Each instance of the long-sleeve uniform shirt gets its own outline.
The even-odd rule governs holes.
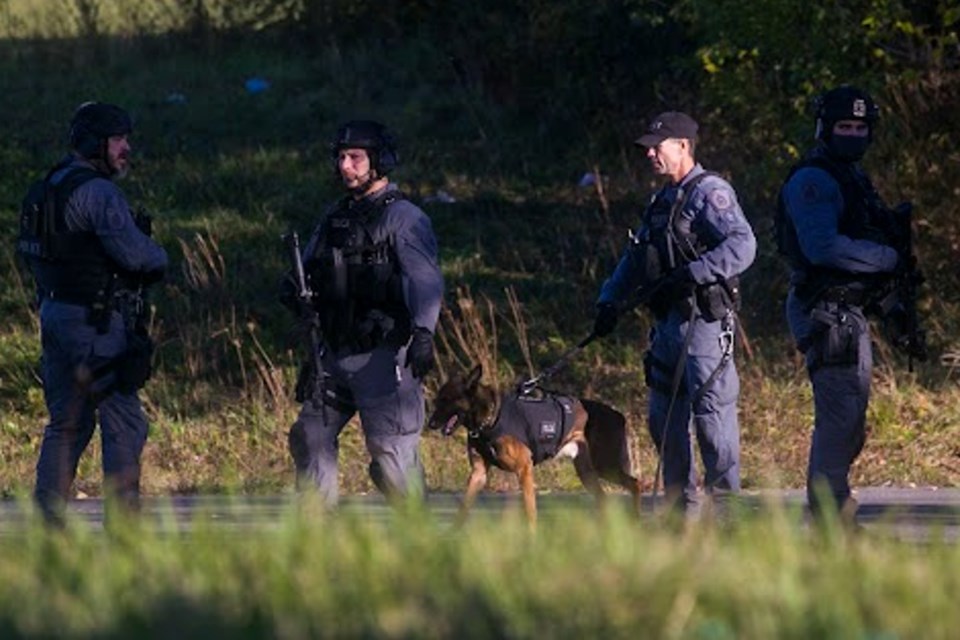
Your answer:
[[[783,195],[786,210],[795,227],[800,248],[805,258],[815,267],[825,267],[856,274],[866,275],[890,272],[896,267],[898,258],[896,250],[889,246],[866,239],[855,239],[839,233],[839,224],[845,205],[840,185],[826,170],[816,167],[805,167],[797,171],[784,186]],[[795,340],[805,342],[812,330],[808,304],[791,292],[787,308],[788,320]],[[794,272],[791,282],[797,285],[802,276]]]

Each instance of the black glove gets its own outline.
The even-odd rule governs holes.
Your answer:
[[[133,214],[134,223],[140,231],[149,237],[152,237],[152,224],[153,220],[152,217],[144,208],[140,207]]]
[[[431,333],[428,329],[421,327],[416,327],[413,332],[407,351],[405,366],[409,367],[416,378],[421,379],[433,368],[435,358],[434,354],[433,337]]]
[[[594,325],[593,333],[600,338],[604,337],[612,333],[616,326],[618,319],[618,311],[615,304],[608,302],[597,304],[597,312]]]

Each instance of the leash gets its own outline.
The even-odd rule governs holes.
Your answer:
[[[519,386],[519,390],[522,395],[528,395],[534,391],[543,381],[547,380],[555,375],[565,367],[569,362],[573,358],[578,354],[598,337],[595,332],[592,332],[582,340],[575,346],[567,351],[552,365],[543,371],[538,375],[525,381]]]
[[[651,498],[655,499],[658,493],[666,445],[672,414],[674,409],[685,370],[688,349],[692,339],[692,325],[697,316],[697,307],[693,305],[690,317],[687,323],[687,329],[674,372],[670,401],[664,423],[660,446]],[[665,493],[665,480],[664,482],[664,495]]]
[[[692,325],[698,316],[695,306],[689,320],[682,350],[678,359],[672,382],[671,396],[663,430],[651,498],[655,499],[658,493],[667,438],[670,427],[670,422],[685,368],[687,353],[692,337]],[[731,309],[723,320],[724,326],[719,337],[721,345],[721,360],[708,378],[691,397],[690,401],[691,411],[712,386],[733,357],[734,342],[733,325],[736,321],[736,314]],[[721,472],[720,477],[730,468]]]
[[[586,347],[599,337],[595,332],[591,332],[575,346],[566,352],[552,365],[536,376],[525,381],[519,385],[519,390],[523,395],[527,395],[537,388],[540,383],[554,376],[566,366],[570,360],[580,353]],[[628,300],[618,306],[618,313],[623,314],[650,300],[664,286],[666,279],[662,278],[647,286],[641,287],[634,291]]]

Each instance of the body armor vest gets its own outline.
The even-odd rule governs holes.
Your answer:
[[[696,186],[702,179],[715,174],[704,171],[682,186],[673,204],[659,193],[645,213],[646,225],[649,230],[650,241],[656,249],[661,264],[664,268],[664,274],[697,259],[707,248],[700,240],[692,227],[692,221],[681,214]]]
[[[118,266],[106,252],[95,233],[88,231],[71,231],[67,229],[65,214],[67,202],[75,189],[92,179],[104,176],[96,170],[84,167],[69,168],[56,185],[51,182],[51,177],[65,167],[61,164],[49,172],[45,178],[34,183],[30,188],[22,204],[17,245],[17,251],[25,260],[34,276],[40,297],[57,299],[73,304],[90,305],[105,298],[108,290],[114,283],[114,276],[120,272]]]
[[[356,351],[367,351],[383,343],[399,346],[407,342],[411,329],[411,319],[404,300],[400,267],[395,250],[395,239],[388,234],[381,223],[386,207],[404,196],[396,191],[390,191],[374,199],[357,201],[352,198],[345,198],[325,219],[320,241],[313,255],[307,259],[306,267],[314,291],[325,339],[335,348],[347,346]]]
[[[702,179],[716,174],[704,171],[682,185],[674,202],[664,196],[664,191],[658,192],[644,213],[641,233],[636,241],[644,271],[641,281],[641,286],[651,285],[674,270],[695,260],[708,249],[692,227],[692,221],[684,216],[682,212],[695,188]],[[686,290],[677,291],[661,290],[649,300],[648,305],[657,317],[663,317],[673,305],[691,299],[694,292],[692,286]],[[689,313],[689,305],[681,310],[682,315]]]
[[[536,465],[556,455],[560,445],[571,429],[574,421],[573,410],[575,399],[543,391],[536,395],[511,395],[503,399],[500,411],[494,424],[478,433],[469,436],[475,447],[488,464],[501,468],[492,449],[493,442],[500,436],[510,435],[526,445],[531,449],[533,464]]]
[[[792,168],[784,184],[790,180],[796,172],[804,168],[813,167],[826,171],[839,185],[844,205],[837,222],[837,233],[853,239],[866,239],[888,245],[891,239],[885,227],[888,212],[879,195],[867,176],[850,163],[838,163],[825,156],[813,156],[800,162]],[[788,213],[781,188],[775,225],[776,240],[779,253],[785,257],[792,270],[791,279],[800,298],[812,301],[821,292],[831,287],[858,285],[869,287],[874,276],[859,274],[824,266],[814,265],[803,255],[795,227]]]

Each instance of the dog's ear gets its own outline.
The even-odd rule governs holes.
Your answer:
[[[466,387],[470,389],[474,389],[480,381],[482,374],[482,366],[478,363],[470,372],[466,378],[465,383]]]

